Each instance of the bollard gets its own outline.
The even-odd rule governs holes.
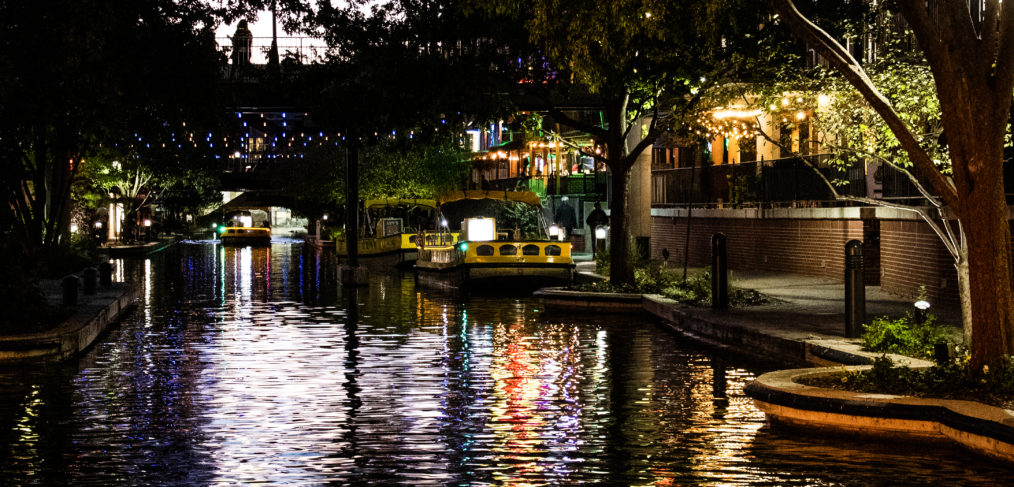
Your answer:
[[[92,295],[96,294],[98,275],[96,268],[91,267],[84,270],[83,287],[83,294],[88,295]]]
[[[80,285],[80,279],[74,274],[64,277],[61,284],[63,291],[63,306],[77,306],[78,288]]]
[[[862,242],[858,240],[850,240],[845,248],[845,338],[858,338],[861,333],[861,326],[865,319],[865,292],[864,269]]]
[[[99,278],[99,282],[102,287],[110,287],[112,283],[112,265],[108,262],[104,262],[99,264],[98,269]]]
[[[712,308],[717,310],[724,309],[728,309],[729,304],[728,295],[728,274],[726,252],[726,236],[721,233],[715,233],[712,238]]]
[[[949,355],[949,347],[947,343],[938,343],[934,345],[934,360],[937,365],[944,366],[950,362]]]

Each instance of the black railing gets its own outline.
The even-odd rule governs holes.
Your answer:
[[[567,176],[560,176],[559,181],[559,188],[557,188],[557,178],[553,176],[530,178],[508,178],[489,181],[485,183],[490,189],[505,190],[525,189],[533,191],[541,197],[558,194],[563,195],[583,197],[587,199],[604,200],[609,176],[604,171],[593,174],[578,174]]]
[[[652,204],[657,207],[676,206],[720,206],[724,207],[763,206],[825,206],[840,205],[825,181],[814,171],[813,166],[832,183],[839,195],[877,199],[919,206],[929,203],[908,174],[889,165],[877,164],[868,165],[860,159],[845,167],[827,165],[828,155],[806,156],[807,162],[797,157],[739,164],[656,170],[652,171]],[[1008,204],[1014,204],[1014,162],[1008,159],[1004,161],[1003,173],[1004,186]]]
[[[813,168],[834,184],[838,194],[853,196],[868,196],[865,165],[860,161],[845,168],[827,165],[828,155],[815,155],[804,158],[791,158],[723,165],[712,165],[703,167],[657,170],[652,172],[652,202],[654,206],[730,206],[734,207],[770,204],[781,206],[814,206],[828,204],[835,200],[833,192]]]

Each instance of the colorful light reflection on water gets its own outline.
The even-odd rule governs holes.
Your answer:
[[[967,485],[1000,483],[1009,473],[1004,467],[948,450],[829,439],[771,429],[742,392],[744,384],[766,367],[693,344],[638,316],[549,315],[532,299],[456,296],[420,290],[409,276],[374,274],[371,285],[354,293],[334,286],[334,265],[325,254],[304,251],[297,242],[277,241],[271,248],[225,248],[209,242],[189,242],[155,260],[120,264],[118,274],[145,285],[137,312],[79,361],[63,367],[24,368],[3,375],[0,401],[0,485],[230,485],[256,483],[299,485],[567,485],[589,483],[612,485],[824,485],[894,483]]]

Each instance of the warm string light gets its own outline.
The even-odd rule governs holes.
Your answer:
[[[719,117],[720,112],[699,116],[696,122],[699,128],[694,133],[704,136],[710,139],[719,137],[736,140],[747,138],[754,138],[760,135],[756,122],[753,120],[746,120],[734,118],[730,115],[722,114],[724,116]]]

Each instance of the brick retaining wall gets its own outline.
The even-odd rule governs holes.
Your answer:
[[[790,217],[793,211],[780,211],[773,217],[759,217],[759,213],[724,211],[728,216],[714,210],[694,211],[690,225],[689,266],[709,266],[711,257],[710,239],[714,233],[721,232],[727,236],[729,269],[780,272],[823,277],[841,281],[844,275],[844,246],[851,238],[864,241],[868,284],[881,285],[884,291],[901,296],[915,297],[921,285],[925,285],[929,301],[951,306],[959,305],[956,273],[950,255],[934,232],[921,220],[875,216],[870,212],[860,219],[859,209],[849,212],[839,210],[840,217],[821,218],[816,211],[795,210],[801,215],[814,214],[818,217]],[[651,257],[662,260],[663,249],[667,250],[670,264],[682,266],[686,239],[687,219],[682,211],[674,216],[652,216]]]

